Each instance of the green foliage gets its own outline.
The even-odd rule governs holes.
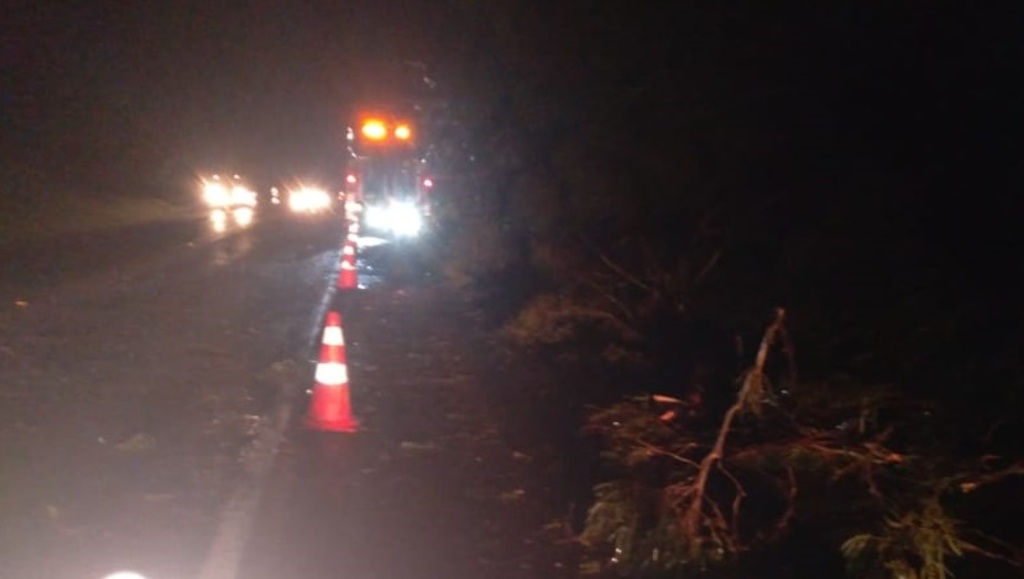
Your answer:
[[[962,556],[964,544],[958,535],[958,524],[948,516],[938,498],[932,498],[917,510],[896,513],[886,517],[879,534],[862,533],[849,538],[841,546],[843,554],[850,562],[851,569],[856,576],[867,577],[880,577],[887,576],[893,579],[948,579],[953,576],[946,564],[949,558]]]
[[[516,317],[506,324],[503,332],[506,337],[523,346],[533,346],[565,344],[579,337],[581,332],[585,330],[597,331],[619,345],[634,343],[640,338],[637,331],[628,323],[597,303],[589,303],[583,300],[556,294],[543,294],[536,297],[520,311]],[[623,358],[630,355],[626,350],[620,348],[613,356]]]
[[[654,575],[662,576],[683,573],[688,569],[705,569],[710,565],[722,563],[726,555],[725,550],[718,546],[688,542],[678,527],[678,517],[664,505],[672,501],[671,493],[642,485],[633,480],[620,480],[601,484],[595,487],[595,501],[588,514],[588,523],[581,539],[585,546],[607,545],[612,552],[608,562],[622,576]]]

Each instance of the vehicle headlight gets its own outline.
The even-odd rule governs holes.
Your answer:
[[[308,193],[310,199],[309,204],[313,209],[327,209],[330,205],[330,196],[326,191],[319,189],[311,190]]]
[[[229,195],[225,187],[219,183],[206,183],[203,187],[203,196],[204,200],[207,204],[217,206],[227,204],[229,199]]]
[[[231,198],[231,202],[236,205],[247,205],[251,206],[256,204],[256,196],[254,192],[242,186],[236,186],[232,188]]]
[[[250,225],[254,218],[254,210],[250,207],[241,207],[233,210],[233,216],[236,223],[242,227],[246,227]]]
[[[373,205],[366,208],[366,215],[365,217],[367,226],[376,229],[390,229],[390,215],[387,207],[385,206]]]
[[[325,190],[313,188],[303,188],[292,192],[289,197],[289,206],[292,211],[300,212],[317,211],[327,209],[330,205],[330,196]]]
[[[391,206],[390,225],[391,230],[396,234],[402,236],[415,236],[419,234],[423,224],[422,216],[418,208],[415,204],[407,202],[396,202]]]
[[[365,207],[367,226],[376,229],[388,231],[399,236],[410,237],[418,235],[421,231],[423,226],[423,218],[419,208],[415,203],[394,201],[386,205],[374,205]]]

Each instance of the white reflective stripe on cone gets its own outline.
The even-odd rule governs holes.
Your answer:
[[[350,262],[348,260],[344,260],[341,265],[341,269],[350,270],[354,270],[356,269],[355,265]]]
[[[317,366],[315,374],[315,380],[318,384],[330,386],[339,386],[347,383],[347,365],[340,363],[322,363]]]
[[[334,346],[343,346],[344,342],[342,328],[338,326],[329,326],[324,329],[322,344]]]
[[[346,244],[343,249],[343,253],[346,255],[353,255],[355,254],[355,250],[354,246],[350,244]]]

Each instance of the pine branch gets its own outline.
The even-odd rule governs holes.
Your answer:
[[[649,451],[653,454],[667,457],[694,468],[699,469],[701,465],[695,461],[688,458],[676,452],[670,451],[650,443],[638,437],[636,438],[630,438],[629,441],[638,445]],[[692,442],[687,448],[692,448],[697,445]]]
[[[601,261],[611,270],[633,285],[650,293],[651,294],[656,294],[657,290],[653,287],[646,283],[645,283],[619,265],[614,262],[604,254],[600,253],[598,256]]]

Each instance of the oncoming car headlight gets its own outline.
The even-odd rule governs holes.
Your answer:
[[[223,184],[215,182],[211,182],[203,184],[203,198],[206,203],[213,206],[219,206],[229,204],[230,196],[227,190]]]
[[[232,188],[231,197],[231,201],[233,205],[244,206],[252,206],[256,205],[256,193],[253,191],[241,185],[237,185]]]
[[[233,210],[233,218],[238,225],[242,227],[247,227],[252,224],[254,217],[254,210],[250,207],[240,207]]]
[[[329,194],[323,189],[308,187],[304,187],[290,192],[288,203],[291,210],[295,212],[314,212],[326,210],[330,207],[331,200]]]

